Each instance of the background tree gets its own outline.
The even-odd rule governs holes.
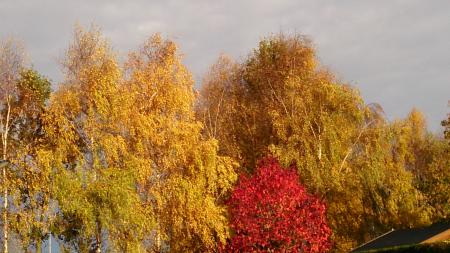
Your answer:
[[[331,247],[330,239],[331,231],[326,222],[326,208],[324,203],[318,198],[307,193],[305,187],[299,184],[297,170],[294,165],[284,170],[274,158],[266,158],[260,162],[253,176],[241,176],[228,202],[231,218],[231,226],[235,233],[225,248],[227,252],[327,252]]]
[[[397,146],[403,149],[404,156],[403,161],[405,169],[412,172],[414,176],[414,184],[424,195],[431,209],[431,220],[437,222],[449,219],[450,209],[450,169],[450,152],[450,143],[440,136],[434,135],[427,131],[425,119],[424,115],[414,108],[406,119],[393,125],[401,125],[402,131],[395,134],[398,136]],[[400,151],[396,154],[402,154]]]
[[[447,120],[443,120],[441,123],[441,125],[445,128],[444,133],[444,135],[446,139],[450,139],[450,113],[448,114],[448,118]],[[449,100],[449,104],[450,106],[450,102]]]
[[[10,144],[11,150],[14,150],[14,155],[10,157],[10,162],[15,165],[10,167],[10,180],[14,186],[11,190],[11,200],[13,211],[10,218],[11,228],[19,238],[25,251],[35,247],[39,253],[42,240],[48,236],[51,220],[49,213],[51,211],[50,204],[50,171],[46,170],[39,164],[38,157],[38,151],[45,143],[45,138],[42,126],[42,119],[45,109],[45,104],[50,95],[50,81],[32,69],[22,69],[17,85],[17,91],[12,108],[13,119],[10,132]]]
[[[418,143],[409,142],[414,136],[418,137],[418,132],[412,129],[422,131],[423,118],[419,112],[413,110],[412,115],[420,126],[413,124],[404,124],[401,120],[390,124],[386,121],[379,121],[368,128],[361,138],[361,147],[356,156],[352,160],[352,167],[360,173],[360,184],[362,188],[363,214],[358,232],[362,236],[358,240],[365,241],[392,228],[413,227],[429,223],[430,210],[425,197],[417,188],[415,182],[413,163],[420,164],[413,159],[414,147]],[[421,152],[416,148],[416,152]],[[358,238],[356,233],[354,238]]]
[[[426,148],[428,152],[427,154],[428,163],[424,166],[420,168],[420,173],[416,175],[416,180],[417,188],[421,190],[426,197],[426,199],[432,209],[432,221],[437,222],[446,221],[448,222],[450,218],[450,170],[447,168],[450,168],[450,144],[447,140],[443,140],[435,137],[429,139]]]
[[[203,80],[202,88],[199,95],[196,106],[196,118],[200,120],[203,124],[202,132],[205,137],[220,140],[219,154],[230,156],[241,162],[244,154],[240,147],[245,146],[244,139],[236,137],[245,134],[238,131],[245,129],[251,132],[251,130],[245,127],[248,125],[247,118],[244,117],[238,121],[236,118],[240,111],[245,110],[244,104],[241,100],[243,91],[239,90],[240,86],[235,85],[240,75],[240,65],[225,55],[221,55],[218,60],[211,68]]]

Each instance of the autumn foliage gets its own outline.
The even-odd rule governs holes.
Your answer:
[[[197,87],[190,71],[183,63],[182,55],[174,42],[157,34],[151,36],[138,48],[130,52],[124,61],[94,24],[88,30],[78,26],[62,60],[63,80],[54,84],[26,62],[21,44],[13,39],[0,40],[0,152],[3,166],[0,170],[0,245],[4,252],[39,252],[51,237],[62,252],[325,252],[345,252],[391,229],[409,228],[450,219],[450,115],[442,122],[443,136],[427,131],[425,116],[414,108],[405,119],[388,121],[381,105],[365,102],[358,90],[336,76],[318,60],[313,41],[301,35],[278,34],[264,38],[246,58],[238,61],[223,55],[204,77],[201,87]],[[276,158],[267,158],[256,162],[269,154]]]
[[[238,184],[234,190],[228,202],[231,216],[230,225],[235,234],[226,247],[226,252],[327,252],[331,247],[330,237],[331,231],[326,221],[326,206],[320,199],[307,193],[305,187],[298,182],[297,169],[293,166],[287,169],[282,168],[276,159],[266,158],[260,162],[254,176],[241,176]]]

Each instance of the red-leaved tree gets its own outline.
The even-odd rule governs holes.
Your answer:
[[[284,170],[275,158],[266,158],[259,162],[255,175],[249,177],[241,176],[238,184],[235,188],[228,202],[231,216],[230,220],[234,235],[224,248],[225,252],[327,252],[331,247],[330,239],[331,231],[326,221],[326,205],[316,197],[307,193],[305,187],[299,184],[299,178],[295,166]]]

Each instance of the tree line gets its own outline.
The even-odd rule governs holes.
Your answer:
[[[337,78],[318,62],[313,44],[309,39],[300,35],[277,34],[263,39],[244,61],[238,62],[222,55],[204,77],[200,89],[195,90],[191,73],[182,63],[176,43],[157,34],[149,37],[137,50],[130,52],[124,63],[119,63],[117,54],[96,26],[86,29],[76,26],[73,38],[61,63],[65,79],[56,85],[27,64],[21,44],[11,39],[2,41],[0,48],[0,130],[2,142],[2,232],[3,251],[8,252],[8,242],[13,236],[25,252],[40,252],[44,241],[51,235],[57,238],[62,252],[216,252],[232,248],[238,225],[230,204],[240,186],[235,186],[253,175],[260,176],[258,161],[269,156],[279,161],[281,165],[262,166],[267,169],[294,168],[296,180],[301,185],[285,189],[304,189],[327,207],[323,211],[332,236],[321,249],[344,252],[393,228],[413,227],[440,221],[450,221],[450,118],[441,122],[445,129],[442,137],[428,132],[423,114],[414,108],[404,120],[387,121],[381,105],[365,103],[357,89]],[[280,182],[293,183],[286,178]]]

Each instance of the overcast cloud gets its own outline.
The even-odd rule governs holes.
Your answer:
[[[244,58],[262,37],[279,31],[300,33],[310,36],[316,45],[321,62],[337,73],[341,79],[349,82],[359,89],[367,103],[374,102],[380,103],[390,119],[405,117],[414,106],[425,112],[431,129],[436,132],[441,130],[439,123],[450,110],[446,105],[450,97],[450,1],[416,1],[412,0],[398,1],[344,1],[310,1],[288,0],[268,1],[262,0],[240,1],[124,1],[0,0],[0,37],[11,35],[23,40],[35,68],[55,81],[62,80],[57,60],[63,53],[71,39],[73,27],[76,22],[87,25],[93,22],[101,27],[106,37],[110,39],[114,47],[124,57],[129,50],[135,48],[154,32],[159,32],[177,41],[185,56],[184,61],[193,73],[197,83],[221,52],[239,59]]]

